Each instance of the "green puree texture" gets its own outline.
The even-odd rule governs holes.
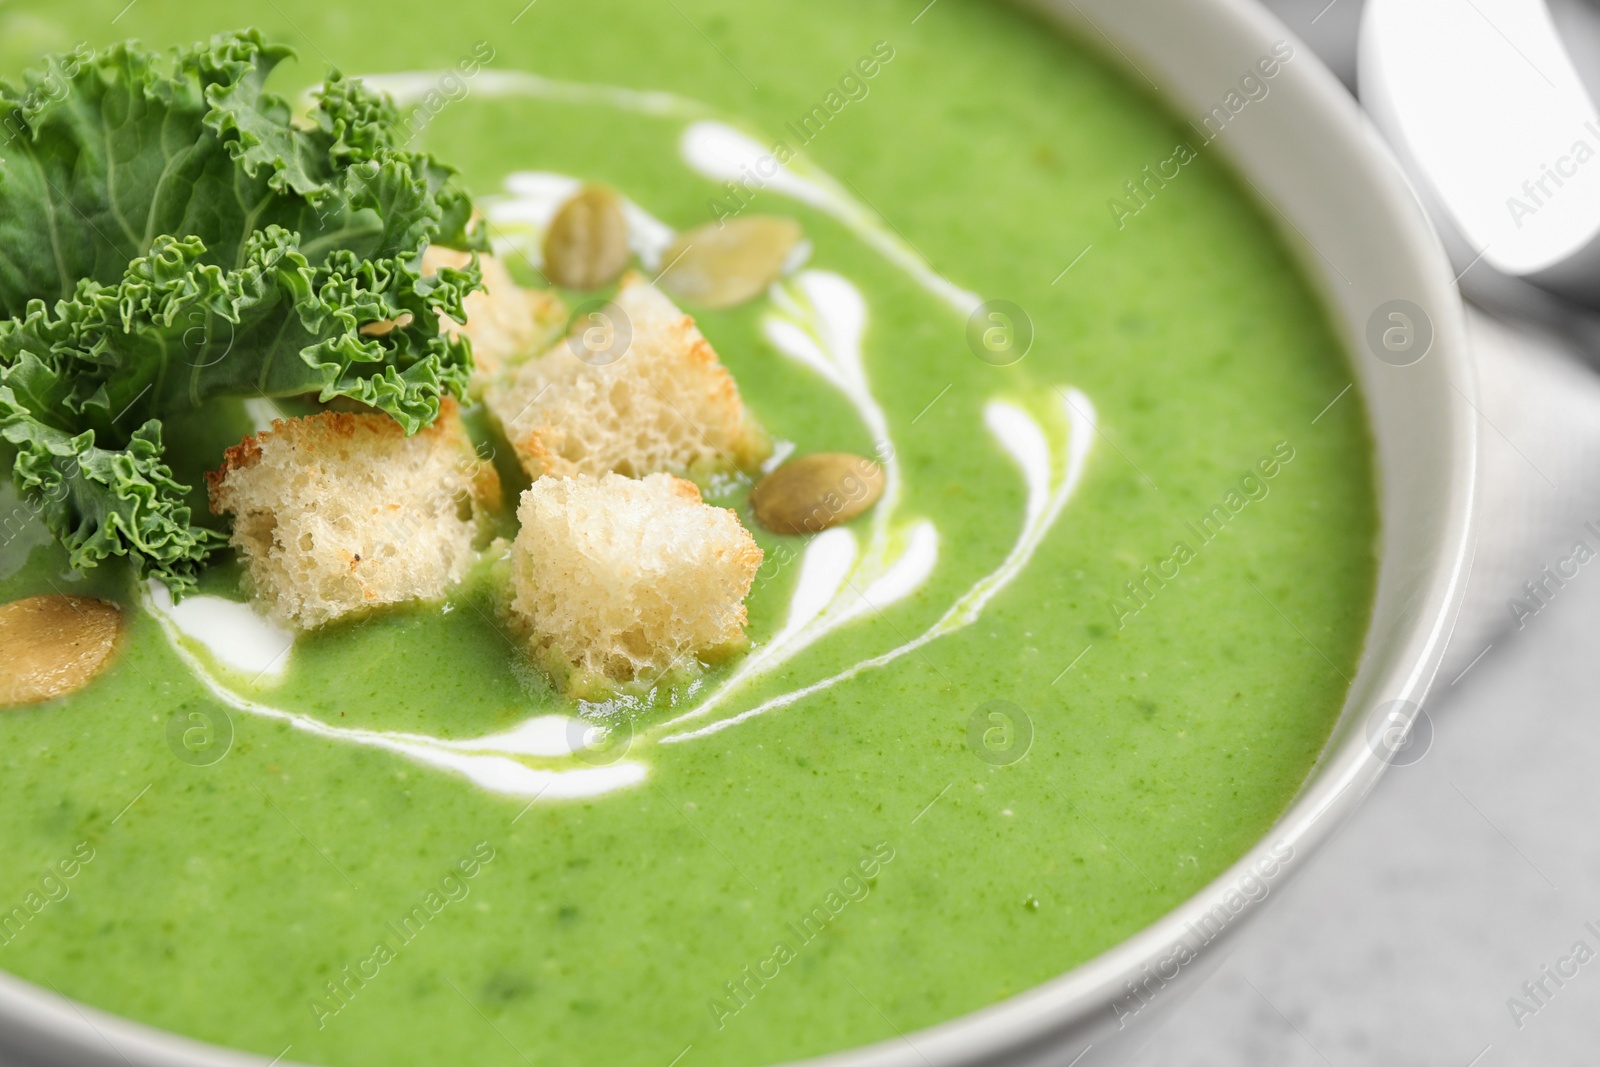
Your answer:
[[[1119,230],[1106,201],[1193,134],[1088,51],[1010,9],[945,0],[911,24],[925,0],[840,0],[756,7],[727,0],[345,4],[322,1],[62,4],[21,0],[0,13],[0,67],[15,75],[46,51],[133,35],[162,46],[253,23],[301,52],[280,88],[293,92],[334,64],[351,73],[444,67],[491,45],[489,68],[679,92],[776,139],[881,40],[895,56],[807,149],[958,284],[1026,307],[1038,332],[1032,353],[1009,369],[974,359],[957,316],[826,217],[769,192],[751,209],[798,216],[815,244],[813,265],[847,274],[869,298],[868,362],[906,468],[909,512],[939,523],[942,566],[919,595],[801,658],[748,696],[781,692],[922,630],[1014,540],[1023,495],[1015,469],[981,427],[982,403],[1000,392],[1048,405],[1053,383],[1081,387],[1098,405],[1104,430],[1079,493],[1024,575],[972,626],[870,675],[700,742],[637,752],[653,769],[646,785],[588,801],[523,805],[380,751],[332,743],[239,713],[227,758],[202,768],[175,759],[165,736],[174,709],[208,705],[151,620],[137,614],[118,665],[78,698],[0,715],[0,914],[25,903],[48,871],[86,844],[93,857],[0,948],[0,968],[100,1008],[212,1042],[313,1063],[596,1063],[664,1067],[765,1063],[891,1038],[1016,994],[1118,943],[1194,892],[1268,830],[1318,759],[1357,659],[1371,601],[1376,523],[1368,430],[1354,391],[1312,422],[1351,379],[1322,309],[1266,219],[1208,150]],[[436,606],[337,628],[308,642],[280,696],[331,721],[461,736],[509,726],[554,698],[518,682],[510,652],[468,592],[448,616]],[[707,221],[715,186],[684,168],[673,148],[682,122],[502,98],[475,91],[434,115],[422,136],[481,195],[514,170],[552,170],[606,180],[680,229]],[[699,316],[761,419],[804,451],[872,447],[837,396],[765,344],[754,306]],[[128,598],[127,574],[67,575],[54,547],[6,530],[0,601],[57,588]],[[968,717],[988,700],[1013,701],[1036,732],[1026,759],[997,768],[968,749]],[[1294,456],[1216,540],[1202,547],[1186,529],[1282,443]],[[1110,602],[1181,539],[1198,550],[1178,576],[1120,628]],[[790,929],[865,863],[874,876],[809,944]],[[757,641],[781,622],[795,567],[764,581],[751,603]],[[793,955],[743,1007],[724,988],[782,942]],[[340,1007],[323,984],[371,961],[380,940],[398,947]],[[409,943],[390,928],[433,892],[448,903]],[[207,463],[236,426],[190,436],[191,466]]]

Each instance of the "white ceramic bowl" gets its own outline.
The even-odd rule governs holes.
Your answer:
[[[828,1067],[1091,1066],[1122,1061],[1149,1035],[1150,1022],[1182,999],[1221,960],[1239,930],[1350,814],[1390,761],[1368,735],[1394,700],[1420,706],[1437,670],[1463,591],[1472,551],[1470,520],[1476,456],[1472,374],[1465,345],[1461,306],[1444,252],[1389,152],[1341,85],[1281,24],[1250,0],[1031,0],[1037,10],[1129,68],[1129,77],[1153,85],[1172,110],[1199,123],[1234,92],[1281,41],[1295,51],[1269,83],[1270,93],[1232,113],[1207,151],[1222,153],[1257,192],[1318,287],[1345,341],[1373,425],[1380,482],[1381,556],[1376,602],[1361,665],[1328,746],[1290,809],[1260,843],[1206,889],[1136,936],[1052,981],[982,1011],[878,1045],[811,1061]],[[265,1060],[183,1039],[100,1013],[0,972],[0,1064],[88,1067],[259,1067]],[[1422,310],[1433,338],[1423,357],[1402,366],[1416,351],[1380,359],[1369,343],[1369,322],[1395,300]],[[1200,942],[1196,929],[1212,935],[1192,956],[1175,948]]]

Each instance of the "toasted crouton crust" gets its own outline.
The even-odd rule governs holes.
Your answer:
[[[586,362],[565,340],[485,391],[485,401],[531,477],[618,474],[636,477],[662,471],[699,478],[720,471],[756,469],[771,452],[768,438],[744,406],[736,384],[694,322],[637,273],[628,274],[612,305],[619,328],[628,331],[627,345],[613,362]]]
[[[474,382],[480,386],[504,369],[548,347],[565,324],[566,310],[563,301],[554,292],[518,286],[500,259],[490,254],[477,254],[485,289],[469,294],[463,302],[468,321],[463,325],[441,314],[440,327],[449,334],[465,334],[471,343],[476,371]],[[425,274],[433,274],[443,267],[459,269],[470,264],[472,253],[431,245],[424,253],[421,266]]]
[[[638,480],[610,473],[600,478],[541,478],[524,492],[518,512],[521,528],[512,550],[513,615],[527,635],[530,654],[569,695],[600,698],[629,683],[640,689],[662,679],[695,673],[702,662],[722,658],[744,648],[747,616],[744,604],[763,554],[733,511],[706,505],[693,483],[660,472]]]
[[[246,564],[252,593],[271,616],[308,630],[355,611],[408,600],[440,598],[472,565],[480,518],[499,501],[499,480],[492,466],[475,456],[453,401],[446,401],[435,424],[410,437],[387,415],[330,411],[303,418],[275,421],[270,429],[250,436],[226,451],[222,467],[206,474],[212,512],[234,516],[231,540]]]

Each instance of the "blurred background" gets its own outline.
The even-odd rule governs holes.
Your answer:
[[[1137,1067],[1235,1065],[1373,1067],[1528,1065],[1575,1067],[1600,1060],[1600,873],[1600,654],[1600,567],[1584,568],[1520,621],[1511,606],[1546,567],[1570,555],[1577,539],[1596,540],[1584,524],[1600,521],[1600,388],[1593,335],[1534,313],[1508,319],[1471,267],[1462,272],[1480,381],[1481,534],[1468,606],[1410,753],[1390,771],[1353,819],[1239,940],[1237,949],[1149,1041],[1134,1061]],[[1265,0],[1268,6],[1356,93],[1362,0]],[[1586,3],[1552,3],[1571,60],[1592,94],[1600,66],[1584,29],[1598,14]],[[1499,5],[1464,0],[1485,21]]]

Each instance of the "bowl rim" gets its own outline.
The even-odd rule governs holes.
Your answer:
[[[1377,595],[1359,668],[1332,736],[1296,797],[1266,836],[1206,887],[1136,934],[1066,972],[998,1003],[899,1037],[803,1061],[812,1067],[943,1067],[961,1064],[1030,1064],[1117,1042],[1123,1021],[1115,1005],[1137,995],[1139,1007],[1172,984],[1192,990],[1201,974],[1216,965],[1271,894],[1231,907],[1244,882],[1279,851],[1272,888],[1297,875],[1307,857],[1346,820],[1389,764],[1368,741],[1367,722],[1378,700],[1424,703],[1461,604],[1473,550],[1473,496],[1476,467],[1475,378],[1468,355],[1460,297],[1439,240],[1397,164],[1347,91],[1290,31],[1252,0],[1022,0],[1023,5],[1071,30],[1137,81],[1163,76],[1157,92],[1170,112],[1200,114],[1228,81],[1173,59],[1179,45],[1204,64],[1207,44],[1228,53],[1210,72],[1249,70],[1237,57],[1268,54],[1276,42],[1289,42],[1296,55],[1275,77],[1271,92],[1291,99],[1297,123],[1315,137],[1317,162],[1373,215],[1364,228],[1385,227],[1391,242],[1388,275],[1357,285],[1311,241],[1328,227],[1309,218],[1305,190],[1294,189],[1294,152],[1276,148],[1285,167],[1264,166],[1259,154],[1285,126],[1250,132],[1242,122],[1218,150],[1282,222],[1279,233],[1299,257],[1343,337],[1376,437],[1382,537]],[[40,1055],[46,1062],[158,1064],[168,1067],[259,1067],[266,1058],[188,1038],[88,1007],[0,970],[0,1024],[11,1052]],[[1405,296],[1429,311],[1435,337],[1425,359],[1400,369],[1360,357],[1363,309],[1376,291]],[[1196,955],[1203,961],[1167,978],[1160,972],[1178,940],[1220,906],[1232,916]],[[1393,476],[1407,449],[1426,453],[1421,478]],[[1420,399],[1430,402],[1408,436],[1394,411]],[[1432,495],[1413,501],[1421,481],[1432,481]],[[1453,401],[1444,387],[1453,387],[1465,405]]]

